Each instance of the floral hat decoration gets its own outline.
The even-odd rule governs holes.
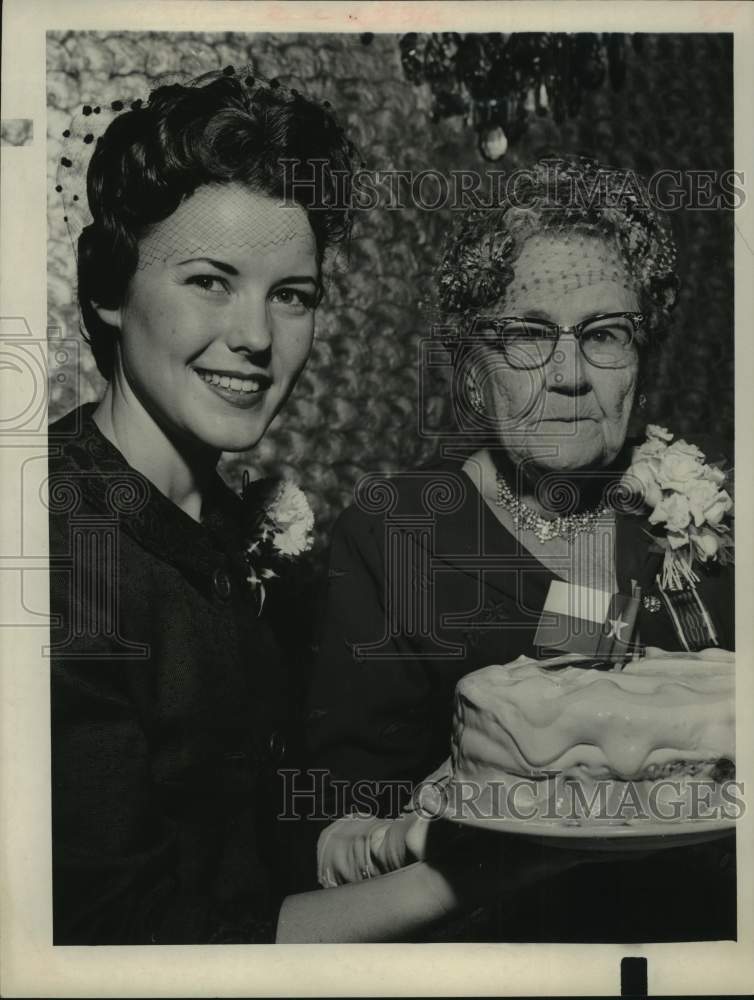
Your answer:
[[[647,329],[652,337],[661,335],[677,299],[679,283],[676,271],[677,252],[668,218],[654,206],[646,181],[634,171],[607,166],[588,156],[542,158],[530,168],[512,172],[493,207],[474,207],[463,212],[448,236],[436,277],[440,311],[446,323],[457,325],[465,333],[474,317],[500,301],[513,278],[515,263],[526,239],[547,233],[573,243],[576,250],[583,235],[598,235],[619,251],[631,280],[640,290]]]

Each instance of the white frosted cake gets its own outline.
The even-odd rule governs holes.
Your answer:
[[[677,654],[631,661],[624,669],[597,669],[575,664],[547,664],[523,658],[507,666],[490,666],[466,676],[457,685],[452,743],[452,785],[465,788],[463,799],[469,809],[517,818],[582,819],[596,816],[620,821],[635,818],[634,813],[655,819],[705,818],[687,811],[709,806],[709,793],[694,791],[695,803],[689,803],[690,785],[705,782],[713,790],[732,775],[735,752],[734,727],[734,662]],[[587,815],[583,810],[583,799],[593,802]],[[517,781],[518,787],[514,800],[509,792]],[[673,805],[680,797],[684,808]],[[582,794],[573,795],[575,784]]]

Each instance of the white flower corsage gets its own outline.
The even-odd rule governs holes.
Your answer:
[[[624,485],[634,493],[639,493],[651,511],[648,520],[652,526],[664,526],[664,534],[649,533],[664,553],[661,582],[664,589],[681,590],[686,585],[692,586],[700,580],[693,568],[695,562],[717,561],[721,563],[732,562],[733,544],[730,522],[733,516],[733,501],[724,487],[730,476],[715,463],[706,463],[704,454],[699,448],[680,439],[673,441],[673,434],[664,428],[651,424],[647,428],[647,440],[632,452],[632,461],[623,478]]]
[[[248,570],[247,580],[251,588],[259,597],[259,613],[261,613],[265,598],[265,581],[278,576],[281,563],[286,560],[291,560],[311,549],[313,542],[314,515],[305,494],[298,486],[287,480],[280,480],[271,492],[262,507],[244,551],[244,556]]]

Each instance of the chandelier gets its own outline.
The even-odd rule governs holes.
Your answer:
[[[461,115],[478,131],[480,153],[488,160],[497,160],[526,132],[531,115],[551,115],[558,124],[579,113],[584,91],[599,88],[607,76],[613,89],[620,90],[626,77],[626,36],[622,34],[567,33],[453,33],[427,34],[409,33],[400,38],[401,59],[405,75],[415,85],[428,84],[433,95],[432,120]],[[641,35],[631,35],[634,51],[641,52]]]

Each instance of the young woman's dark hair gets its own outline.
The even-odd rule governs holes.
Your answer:
[[[316,243],[320,264],[327,247],[347,237],[350,229],[350,181],[356,152],[329,109],[275,83],[226,71],[204,75],[188,84],[174,84],[154,89],[146,104],[136,103],[114,119],[98,141],[87,172],[87,194],[93,222],[84,229],[78,240],[78,294],[84,335],[90,344],[100,373],[108,380],[112,377],[117,332],[99,317],[92,304],[117,308],[139,263],[138,243],[153,225],[169,217],[200,185],[240,183],[259,193],[295,202],[306,210]]]

